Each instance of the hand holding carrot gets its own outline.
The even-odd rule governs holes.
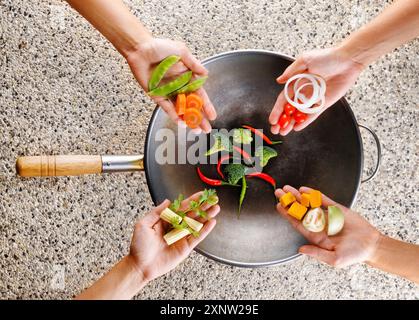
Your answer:
[[[207,76],[207,71],[202,65],[191,53],[183,43],[165,39],[157,39],[153,38],[148,41],[140,45],[136,51],[130,53],[127,57],[128,63],[136,79],[146,92],[149,92],[148,84],[154,69],[162,60],[171,55],[176,55],[180,57],[180,61],[173,65],[165,74],[162,82],[174,79],[179,76],[190,70],[198,78]],[[194,127],[197,133],[201,130],[207,133],[211,131],[211,126],[209,122],[216,119],[216,111],[207,94],[203,88],[199,88],[195,93],[202,99],[202,114],[199,123]],[[184,121],[176,111],[176,100],[165,97],[157,96],[150,97],[164,109],[170,118],[178,124],[185,125]]]

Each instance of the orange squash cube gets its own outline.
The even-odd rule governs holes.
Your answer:
[[[288,214],[301,221],[307,211],[307,207],[304,206],[297,202],[294,202],[288,210]]]
[[[291,204],[295,202],[296,200],[295,196],[290,192],[289,192],[285,194],[280,198],[280,201],[281,205],[285,208],[289,206]]]
[[[301,204],[306,207],[310,207],[310,195],[306,193],[303,193],[301,196]]]
[[[321,207],[322,203],[322,201],[321,192],[317,190],[312,190],[310,193],[310,206],[313,208]]]

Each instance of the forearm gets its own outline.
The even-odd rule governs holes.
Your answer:
[[[378,244],[377,249],[373,257],[367,263],[372,266],[381,270],[402,276],[418,284],[419,284],[419,246],[414,244],[407,243],[390,238],[386,236],[382,236]]]
[[[121,54],[125,57],[131,52],[135,50],[141,43],[151,38],[151,34],[129,10],[125,5],[122,0],[67,0],[67,2],[85,18],[101,33],[108,39]]]
[[[109,272],[96,282],[92,286],[85,290],[74,299],[81,300],[109,300],[113,299],[117,300],[130,299],[142,289],[147,283],[136,268],[134,263],[129,256],[123,258],[120,262],[113,267]]]
[[[349,36],[340,46],[353,60],[365,66],[376,60],[381,56],[391,51],[397,47],[413,39],[419,35],[419,0],[398,0],[385,9],[379,16],[363,27]]]

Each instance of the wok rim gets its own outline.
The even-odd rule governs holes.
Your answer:
[[[244,268],[256,268],[280,265],[290,262],[299,258],[303,255],[301,253],[297,253],[286,258],[265,262],[247,262],[245,263],[219,257],[197,247],[193,249],[200,254],[217,262],[232,266]],[[360,132],[359,125],[351,108],[346,99],[343,97],[334,103],[342,103],[353,121],[359,146],[360,154],[360,169],[356,178],[357,180],[356,188],[351,200],[349,207],[351,208],[356,201],[358,193],[360,188],[364,163],[364,154],[362,137]],[[146,134],[144,149],[144,169],[149,192],[154,205],[157,205],[156,196],[152,186],[152,182],[148,167],[148,154],[152,129],[153,129],[157,115],[161,108],[157,105],[156,105],[149,122]],[[203,65],[228,55],[237,54],[261,53],[271,55],[285,59],[292,62],[296,60],[291,56],[277,52],[261,49],[242,49],[240,50],[233,50],[220,53],[202,60]]]

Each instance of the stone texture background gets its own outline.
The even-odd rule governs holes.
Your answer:
[[[133,223],[148,211],[152,205],[143,173],[36,180],[22,180],[15,176],[14,162],[18,155],[85,153],[90,154],[142,152],[147,125],[154,106],[137,86],[125,62],[107,41],[65,3],[57,0],[44,1],[0,0],[0,299],[25,298],[70,298],[99,277],[127,252]],[[294,56],[305,50],[329,46],[338,42],[378,13],[389,1],[367,0],[312,1],[306,0],[221,0],[133,1],[128,2],[137,16],[156,36],[183,39],[200,59],[228,50],[254,48],[280,51]],[[382,168],[375,181],[362,185],[356,208],[384,233],[405,241],[418,242],[418,120],[418,54],[419,44],[417,40],[392,52],[367,69],[347,96],[359,122],[374,128],[381,139],[383,146]],[[307,258],[281,266],[258,269],[240,269],[219,264],[194,253],[177,270],[154,281],[137,296],[141,299],[167,298],[172,299],[246,298],[273,299],[419,299],[418,287],[407,281],[362,265],[336,270]],[[365,134],[367,168],[372,166],[375,152],[370,138]],[[65,275],[65,286],[56,283],[56,276],[62,270]]]

